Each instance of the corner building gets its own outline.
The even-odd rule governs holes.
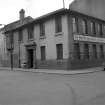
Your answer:
[[[30,17],[24,17],[24,10],[21,10],[20,15],[20,19],[17,21],[9,24],[5,26],[5,33],[7,41],[7,42],[8,59],[12,60],[10,59],[11,51],[10,52],[11,46],[13,46],[13,63],[14,67],[22,67],[23,64],[25,64],[27,68],[50,69],[67,69],[69,70],[74,69],[78,69],[91,67],[100,66],[105,59],[105,21],[103,20],[98,19],[94,17],[83,14],[69,9],[60,9],[58,10],[50,13],[35,19],[34,19]]]

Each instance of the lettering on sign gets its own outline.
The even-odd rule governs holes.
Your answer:
[[[95,42],[101,43],[105,43],[105,38],[101,38],[88,36],[78,35],[74,35],[74,40],[82,41]]]

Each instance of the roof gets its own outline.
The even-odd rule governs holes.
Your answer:
[[[67,13],[68,11],[68,9],[64,8],[59,9],[57,10],[44,15],[34,19],[34,22],[36,22],[40,20],[46,19],[53,16],[60,14]]]
[[[105,0],[76,0],[71,3],[69,9],[70,7],[70,10],[76,11],[83,14],[97,18],[103,20],[105,20]]]
[[[5,32],[16,29],[23,26],[32,21],[33,21],[33,18],[29,16],[25,18],[23,19],[25,20],[19,20],[6,25],[4,28],[5,28]]]
[[[24,19],[23,21],[19,20],[9,24],[5,26],[5,32],[13,30],[21,27],[26,25],[30,23],[35,23],[48,18],[54,16],[58,14],[60,14],[65,13],[69,10],[62,8],[57,10],[44,15],[34,19],[33,18],[29,16],[25,18]]]

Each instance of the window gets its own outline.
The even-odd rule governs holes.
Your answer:
[[[13,48],[14,40],[13,32],[10,32],[6,37],[6,43],[7,49],[9,49]]]
[[[78,22],[77,18],[73,17],[72,19],[73,31],[74,32],[78,32]]]
[[[42,23],[40,25],[40,36],[45,36],[45,25],[46,24]]]
[[[89,59],[89,48],[88,44],[85,44],[84,47],[84,57],[85,59]]]
[[[45,46],[41,46],[40,51],[41,49],[41,60],[45,60],[46,58],[45,50]]]
[[[33,39],[34,37],[34,26],[30,25],[28,27],[28,39]]]
[[[56,33],[61,32],[62,32],[62,25],[61,16],[57,17],[55,19],[55,27]]]
[[[79,43],[75,43],[74,46],[74,51],[75,57],[76,59],[80,59],[80,48]]]
[[[9,39],[11,44],[15,43],[14,42],[14,39],[13,32],[11,32],[9,38],[11,39]]]
[[[85,20],[82,21],[82,26],[83,32],[84,34],[88,34],[88,32],[87,21]]]
[[[97,52],[96,45],[93,45],[93,58],[97,58]]]
[[[105,35],[105,25],[103,25],[103,34]],[[104,36],[104,37],[105,37],[105,36]]]
[[[21,42],[23,41],[23,34],[21,29],[20,28],[19,33],[18,39],[19,38],[18,40]]]
[[[103,45],[100,45],[100,58],[104,59],[102,58],[104,58],[104,54]]]
[[[91,33],[94,34],[96,34],[96,31],[95,24],[96,23],[92,22],[90,24],[91,29]]]
[[[63,59],[63,45],[61,44],[56,44],[57,57],[58,61],[60,59]]]
[[[103,33],[102,32],[102,24],[98,24],[97,28],[98,26],[98,32],[101,37]]]

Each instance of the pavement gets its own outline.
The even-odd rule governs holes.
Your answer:
[[[48,69],[31,69],[17,68],[13,68],[13,71],[19,71],[30,72],[39,73],[43,73],[56,74],[63,74],[67,75],[74,74],[80,74],[91,73],[96,72],[103,71],[103,67],[102,66],[100,67],[89,68],[83,69],[69,70],[62,70]],[[0,70],[11,70],[11,68],[9,67],[0,67]]]

